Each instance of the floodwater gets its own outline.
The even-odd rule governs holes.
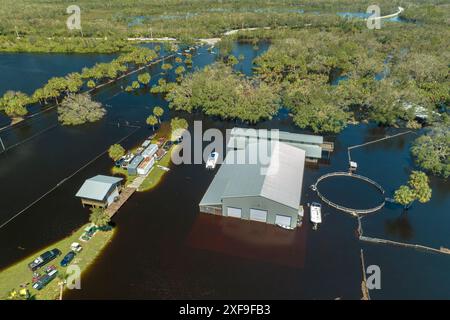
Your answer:
[[[202,214],[198,212],[198,203],[216,173],[205,170],[203,165],[174,165],[157,188],[149,192],[134,194],[113,219],[117,229],[114,239],[82,277],[82,290],[67,291],[66,299],[103,299],[214,298],[335,299],[359,299],[361,278],[360,249],[364,249],[366,265],[373,264],[381,267],[381,290],[371,290],[371,298],[450,298],[450,256],[432,254],[401,248],[361,243],[356,237],[357,220],[323,204],[323,222],[318,231],[313,231],[306,215],[303,225],[294,231],[286,231],[270,225]],[[132,93],[122,92],[120,88],[135,79],[135,75],[100,91],[94,97],[107,107],[107,116],[99,122],[75,127],[56,126],[29,140],[24,140],[56,124],[56,114],[50,111],[15,129],[0,133],[8,145],[26,141],[0,156],[0,189],[1,199],[0,224],[5,222],[62,181],[61,185],[0,230],[0,269],[66,236],[87,221],[89,213],[74,196],[85,179],[97,174],[108,174],[112,164],[106,154],[89,163],[112,144],[130,134],[121,144],[128,148],[138,144],[152,132],[144,122],[156,104],[166,109],[163,122],[174,116],[186,117],[193,129],[193,120],[202,120],[203,129],[218,128],[223,131],[241,123],[169,111],[161,96],[150,94],[147,87]],[[407,214],[399,207],[391,204],[362,220],[364,235],[438,247],[450,247],[450,236],[448,232],[450,200],[449,184],[432,177],[433,199],[427,204],[416,203]],[[352,159],[358,162],[358,173],[374,179],[384,187],[389,195],[401,184],[405,182],[412,167],[408,148],[416,135],[409,135],[352,150]],[[348,170],[347,147],[376,139],[400,130],[379,128],[371,124],[350,126],[336,137],[325,137],[335,143],[335,151],[327,162],[305,168],[302,204],[319,200],[309,187],[320,175],[330,172]],[[348,179],[323,181],[321,192],[342,203],[368,207],[379,200],[376,190]],[[39,67],[47,74],[59,75],[78,70],[86,61],[86,55],[62,55]],[[234,68],[246,74],[251,74],[251,59],[268,47],[236,44],[232,52],[237,56],[242,53],[246,58]],[[261,122],[258,126],[300,132],[285,114],[270,121]],[[194,69],[213,63],[218,56],[201,47],[194,56]],[[4,72],[0,91],[6,91],[19,75],[11,63],[11,68]],[[153,85],[161,76],[160,66],[150,67]],[[28,90],[32,90],[34,76],[30,72]],[[87,164],[70,179],[63,180]],[[35,88],[46,80],[36,80]],[[98,55],[98,62],[105,58]]]

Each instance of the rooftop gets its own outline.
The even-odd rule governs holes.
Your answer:
[[[273,142],[269,144],[268,157],[267,162],[261,157],[252,163],[248,161],[237,163],[236,159],[252,159],[252,148],[264,147],[260,142],[251,144],[243,150],[232,150],[228,152],[225,161],[221,166],[201,201],[199,205],[221,205],[223,198],[232,197],[257,196],[261,196],[293,208],[298,209],[300,203],[305,157],[305,151],[291,146],[285,143]]]
[[[108,193],[112,187],[123,180],[123,178],[101,175],[96,176],[86,180],[78,191],[76,195],[78,197],[95,200],[102,201]]]

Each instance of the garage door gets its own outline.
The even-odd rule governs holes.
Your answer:
[[[263,210],[254,209],[250,209],[250,220],[258,221],[262,222],[266,222],[267,220],[267,211]]]
[[[227,207],[227,216],[239,218],[241,218],[242,214],[241,215],[242,210],[239,208]]]
[[[275,223],[279,225],[287,226],[291,226],[291,217],[282,215],[276,215]]]

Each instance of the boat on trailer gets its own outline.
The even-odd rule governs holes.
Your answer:
[[[316,230],[317,230],[319,224],[322,223],[321,206],[321,204],[316,202],[312,202],[310,206],[310,220],[313,224],[313,229]]]

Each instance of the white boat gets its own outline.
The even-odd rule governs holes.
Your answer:
[[[293,230],[295,229],[291,227],[286,225],[280,224],[276,224],[277,226],[286,230]]]
[[[218,160],[219,155],[218,152],[212,152],[209,156],[206,163],[206,169],[214,169]]]
[[[312,202],[310,206],[310,220],[313,224],[313,229],[316,230],[318,226],[318,224],[322,223],[321,209],[321,205],[320,203]]]

